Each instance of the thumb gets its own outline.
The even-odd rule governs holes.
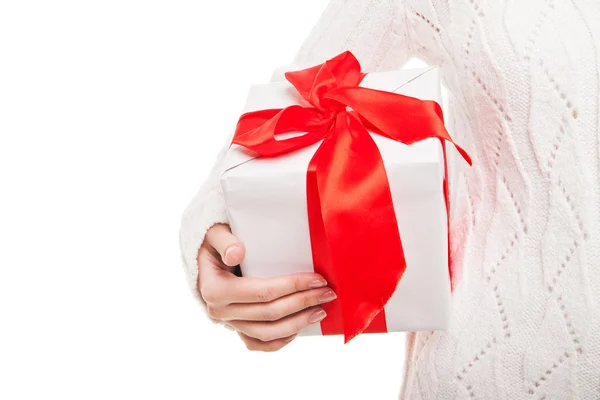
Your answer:
[[[244,245],[232,234],[228,225],[224,224],[216,224],[207,231],[206,238],[209,245],[211,246],[219,253],[224,264],[228,266],[235,266],[241,263],[245,254],[245,250]]]

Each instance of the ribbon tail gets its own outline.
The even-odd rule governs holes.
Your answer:
[[[467,152],[455,143],[445,128],[441,106],[436,101],[423,100],[394,93],[361,87],[340,87],[327,94],[327,98],[338,101],[350,107],[359,114],[364,124],[368,129],[394,140],[407,144],[411,144],[429,138],[440,138],[453,144],[464,159],[471,165],[472,161]]]
[[[383,332],[387,331],[383,308],[394,292],[406,268],[406,264],[389,185],[382,158],[376,145],[370,135],[357,119],[345,112],[339,114],[334,127],[335,131],[324,140],[314,157],[316,184],[320,201],[320,215],[324,228],[318,241],[328,244],[328,257],[320,262],[328,263],[326,279],[332,281],[340,303],[343,322],[343,330],[346,342],[362,332]],[[316,212],[313,207],[309,207],[309,214]],[[314,231],[311,219],[311,236]]]
[[[331,254],[325,227],[321,211],[321,200],[318,188],[317,172],[320,156],[320,147],[314,155],[310,162],[307,170],[306,181],[307,206],[313,264],[314,271],[324,276],[327,281],[329,286],[339,295],[340,282],[331,260]],[[327,314],[327,318],[321,321],[321,330],[323,335],[327,335],[344,334],[343,321],[340,300],[321,304]]]

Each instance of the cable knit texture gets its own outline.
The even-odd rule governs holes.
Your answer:
[[[449,153],[451,204],[452,259],[460,271],[452,302],[453,317],[448,331],[408,334],[406,368],[402,392],[404,399],[600,399],[600,188],[599,99],[600,3],[596,0],[332,0],[293,61],[300,66],[316,65],[348,48],[356,54],[366,72],[400,68],[407,58],[414,55],[439,68],[450,94],[450,112],[446,112],[448,128],[458,142],[465,145],[475,161],[470,169],[453,154]],[[193,288],[197,275],[195,256],[207,228],[217,222],[227,222],[218,180],[219,163],[185,213],[181,230],[182,250]]]

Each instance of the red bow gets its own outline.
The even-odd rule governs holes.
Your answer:
[[[347,51],[322,64],[303,70],[285,73],[285,77],[314,108],[295,105],[282,109],[269,109],[246,113],[240,117],[232,143],[238,144],[266,157],[281,155],[323,140],[310,162],[307,173],[307,202],[314,270],[324,276],[338,296],[338,300],[324,305],[328,315],[321,323],[323,334],[344,333],[346,343],[361,332],[386,332],[383,308],[392,295],[406,268],[405,259],[387,177],[381,155],[368,130],[408,145],[427,138],[437,138],[453,143],[464,158],[470,163],[469,155],[453,142],[444,126],[441,107],[435,101],[425,101],[397,94],[358,86],[366,74],[362,73],[359,62],[351,52]],[[308,132],[304,135],[283,140],[274,138],[279,133]]]

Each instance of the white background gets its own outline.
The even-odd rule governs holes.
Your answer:
[[[0,399],[377,399],[396,399],[401,385],[405,337],[401,334],[363,335],[344,347],[342,337],[300,338],[279,353],[250,353],[235,334],[208,322],[188,291],[179,255],[178,232],[181,213],[203,179],[240,112],[249,83],[267,81],[275,67],[289,63],[326,5],[326,0],[181,1],[121,0],[87,1],[46,1],[8,0],[0,3]]]

